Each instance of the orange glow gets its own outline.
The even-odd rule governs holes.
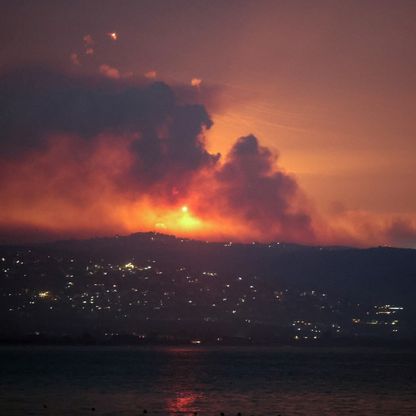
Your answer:
[[[219,227],[214,224],[220,218],[209,217],[209,213],[200,206],[199,193],[196,192],[187,199],[195,206],[194,212],[190,212],[188,205],[180,205],[149,195],[135,195],[130,188],[120,189],[117,178],[130,168],[132,160],[127,146],[119,146],[120,141],[128,144],[130,137],[120,138],[104,137],[84,149],[82,157],[78,156],[76,146],[84,146],[81,142],[68,137],[54,137],[53,143],[45,153],[34,152],[18,161],[3,160],[0,181],[0,195],[3,202],[0,214],[0,226],[4,229],[32,228],[54,235],[85,236],[155,230],[191,237],[214,237]]]
[[[18,160],[6,159],[1,161],[0,174],[0,197],[2,204],[0,215],[0,227],[3,231],[3,238],[19,238],[20,234],[29,241],[34,239],[103,236],[153,230],[184,237],[215,241],[268,241],[280,239],[280,234],[286,240],[308,243],[335,243],[363,245],[370,244],[387,244],[388,240],[383,231],[389,221],[386,217],[352,211],[339,212],[322,220],[317,213],[313,213],[313,225],[316,236],[316,241],[299,229],[289,233],[281,229],[279,225],[271,223],[261,227],[247,220],[242,214],[231,209],[223,198],[224,192],[211,172],[199,172],[191,181],[185,193],[181,194],[174,190],[172,199],[162,197],[157,185],[152,192],[141,192],[134,183],[123,186],[123,175],[131,168],[134,161],[128,145],[132,138],[103,136],[88,144],[73,137],[57,136],[51,141],[47,151],[32,151]]]
[[[59,87],[49,99],[41,84],[29,80],[27,87],[34,84],[37,100],[27,99],[28,89],[21,82],[16,90],[18,100],[7,101],[8,88],[2,88],[1,143],[31,154],[20,156],[0,155],[0,224],[12,239],[25,234],[24,228],[57,237],[85,236],[153,230],[198,238],[240,241],[284,239],[307,243],[395,244],[416,247],[416,165],[414,161],[416,132],[414,94],[416,58],[414,47],[416,32],[414,2],[402,1],[393,7],[387,2],[360,2],[318,2],[312,9],[287,2],[272,1],[248,2],[202,2],[196,7],[172,6],[168,11],[150,2],[137,1],[119,8],[109,17],[103,5],[99,18],[90,19],[80,1],[77,7],[70,2],[54,16],[54,26],[38,1],[30,3],[26,12],[12,6],[3,26],[4,33],[16,33],[1,45],[1,71],[17,77],[31,66],[68,72],[64,90],[80,83],[89,91],[96,90],[104,77],[112,97],[106,106],[106,93],[99,93],[96,99],[77,97],[78,86],[71,94],[74,103],[68,104]],[[312,237],[299,229],[292,231],[284,222],[267,224],[269,216],[259,214],[256,204],[229,204],[215,176],[200,172],[175,193],[172,189],[175,171],[169,184],[148,187],[127,183],[122,176],[131,162],[129,153],[108,138],[95,141],[94,134],[130,132],[140,125],[133,121],[136,107],[127,103],[136,96],[135,87],[142,83],[150,86],[152,80],[170,84],[179,104],[202,104],[215,124],[204,133],[208,143],[199,143],[212,154],[223,154],[214,169],[224,165],[224,159],[238,137],[254,134],[262,144],[279,153],[279,170],[296,174],[295,182],[308,198],[306,204],[298,199],[293,203],[311,217]],[[84,155],[84,143],[73,147],[57,137],[44,155],[34,151],[30,144],[37,134],[33,129],[39,129],[39,133],[76,132],[87,135],[89,151]],[[160,139],[170,127],[171,119],[156,128]],[[9,118],[14,119],[15,137],[8,137]],[[124,112],[115,105],[123,95],[127,98]],[[387,230],[393,224],[400,238],[392,239]],[[67,24],[68,17],[80,14],[79,24]],[[89,120],[89,112],[99,114],[100,124]],[[162,154],[167,140],[157,141]],[[262,220],[261,229],[252,218],[256,216]],[[189,206],[189,212],[180,212],[183,204]],[[54,106],[63,108],[57,117]],[[286,201],[291,209],[292,200],[290,196]],[[55,38],[61,41],[43,42]],[[34,28],[40,33],[33,37]]]
[[[191,86],[198,88],[199,88],[202,82],[202,80],[198,78],[193,78],[191,81]]]

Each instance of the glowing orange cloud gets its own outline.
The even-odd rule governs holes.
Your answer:
[[[26,229],[26,238],[30,240],[51,236],[66,237],[71,236],[84,237],[153,230],[193,238],[213,240],[252,241],[265,241],[276,240],[280,234],[286,239],[308,243],[314,243],[316,239],[301,228],[289,233],[270,223],[267,228],[257,227],[238,212],[229,207],[221,192],[227,192],[221,183],[217,182],[209,171],[196,175],[185,195],[170,201],[160,195],[156,187],[152,193],[138,193],[120,185],[126,172],[133,166],[134,161],[128,147],[132,137],[103,136],[87,146],[78,138],[62,136],[50,137],[48,150],[44,152],[35,151],[18,160],[2,161],[0,184],[2,205],[0,216],[0,229],[9,229],[12,235],[20,228]],[[385,238],[386,221],[381,219],[376,223],[373,215],[350,213],[332,219],[330,223],[321,221],[316,216],[314,225],[319,243],[341,243],[357,245],[388,242]],[[27,229],[37,231],[34,236]]]
[[[17,227],[28,225],[36,229],[61,235],[102,235],[135,232],[141,230],[156,230],[196,238],[213,239],[230,238],[241,240],[251,237],[262,237],[248,224],[244,224],[236,213],[227,212],[221,197],[217,197],[211,174],[207,172],[195,176],[185,196],[170,201],[160,195],[156,187],[152,193],[138,193],[120,186],[125,172],[131,168],[133,161],[129,148],[130,137],[121,137],[103,136],[87,146],[80,139],[64,136],[55,136],[50,138],[48,149],[45,153],[35,151],[16,161],[3,161],[0,180],[3,208],[0,214],[0,228],[13,225]]]
[[[415,226],[411,219],[399,218],[388,221],[361,213],[344,211],[322,219],[315,211],[299,187],[296,179],[279,166],[278,156],[251,134],[236,140],[226,155],[211,153],[205,148],[206,132],[213,124],[203,105],[177,101],[173,89],[162,83],[139,86],[119,81],[119,71],[104,64],[99,69],[107,78],[89,82],[59,74],[28,72],[0,79],[15,95],[11,94],[15,111],[7,113],[8,123],[4,124],[0,157],[0,197],[2,204],[0,215],[0,238],[4,241],[65,237],[83,237],[155,230],[198,239],[236,241],[288,241],[318,244],[383,244],[392,241],[413,241]],[[25,94],[20,94],[22,81],[26,85]]]

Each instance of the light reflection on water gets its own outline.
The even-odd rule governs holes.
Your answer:
[[[366,416],[392,415],[405,416],[416,415],[416,353],[400,351],[370,350],[263,348],[160,348],[58,347],[54,348],[39,347],[35,348],[0,348],[0,414],[9,416],[26,415],[118,415],[125,416],[142,415],[145,408],[148,415],[193,415],[194,411],[201,415],[238,415],[278,415],[339,416],[355,414]]]
[[[170,412],[174,414],[181,413],[188,413],[190,414],[196,411],[195,402],[199,396],[195,393],[190,391],[186,391],[184,392],[178,392],[176,397],[167,399],[166,409]]]

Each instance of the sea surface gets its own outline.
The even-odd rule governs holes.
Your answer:
[[[292,416],[296,415],[321,416],[329,415],[416,416],[416,352],[378,349],[266,348],[184,347],[149,348],[137,347],[1,347],[0,352],[0,415],[8,416],[21,415],[118,415],[123,416],[144,415],[177,415],[220,415],[221,411],[226,415],[272,415]]]

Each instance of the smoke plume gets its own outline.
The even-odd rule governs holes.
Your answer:
[[[204,104],[210,101],[204,93],[205,86],[173,86],[144,77],[142,82],[106,74],[82,77],[42,68],[16,68],[0,75],[0,198],[2,202],[0,217],[0,240],[5,241],[88,236],[154,230],[197,238],[241,240],[282,240],[308,243],[337,241],[336,230],[324,227],[306,203],[295,179],[277,166],[278,156],[262,145],[254,135],[239,138],[226,156],[207,151],[205,133],[214,124]],[[383,233],[393,240],[414,238],[412,224],[397,222]]]

